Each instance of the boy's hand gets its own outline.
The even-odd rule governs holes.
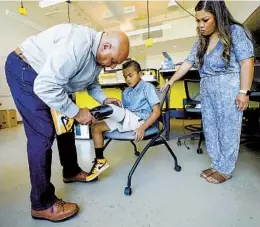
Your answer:
[[[142,126],[138,128],[139,129],[134,130],[133,135],[135,135],[135,141],[140,141],[144,138],[145,130]]]
[[[109,104],[113,104],[117,106],[122,107],[122,104],[120,100],[113,98],[109,98],[105,99],[105,100],[103,104],[108,105]]]

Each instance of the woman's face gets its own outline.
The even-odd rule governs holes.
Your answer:
[[[196,11],[196,17],[197,25],[202,36],[209,36],[213,34],[215,32],[216,28],[216,23],[214,15],[212,13],[202,10],[200,11]]]

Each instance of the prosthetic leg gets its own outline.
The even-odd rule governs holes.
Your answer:
[[[125,115],[124,109],[112,104],[110,105],[103,105],[90,109],[90,112],[96,120],[102,120],[106,118],[111,117],[118,122],[122,121],[124,119]],[[51,108],[51,113],[53,120],[57,136],[68,132],[71,132],[74,126],[74,124],[78,124],[73,118],[69,118],[59,112],[52,109]]]

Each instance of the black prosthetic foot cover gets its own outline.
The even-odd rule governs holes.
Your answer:
[[[100,120],[104,119],[111,115],[113,112],[113,108],[111,106],[107,105],[102,105],[97,107],[96,107],[92,109],[90,109],[90,112],[95,119]]]

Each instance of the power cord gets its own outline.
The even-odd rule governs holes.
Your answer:
[[[70,7],[71,1],[69,0],[67,1],[65,2],[67,2],[68,16],[68,22],[70,23],[71,22],[70,15]]]
[[[176,0],[175,1],[178,6],[179,6],[186,12],[190,15],[195,18],[195,15],[194,15],[188,11]]]
[[[186,140],[187,139],[186,136],[185,128],[184,124],[185,120],[184,118],[182,122],[183,124],[182,125],[183,133],[185,137],[184,142],[184,146],[185,144],[186,149],[190,150],[190,148],[188,145],[187,147]]]
[[[148,27],[148,40],[150,37],[150,22],[149,9],[149,0],[147,0],[147,17],[148,21],[147,19]]]

